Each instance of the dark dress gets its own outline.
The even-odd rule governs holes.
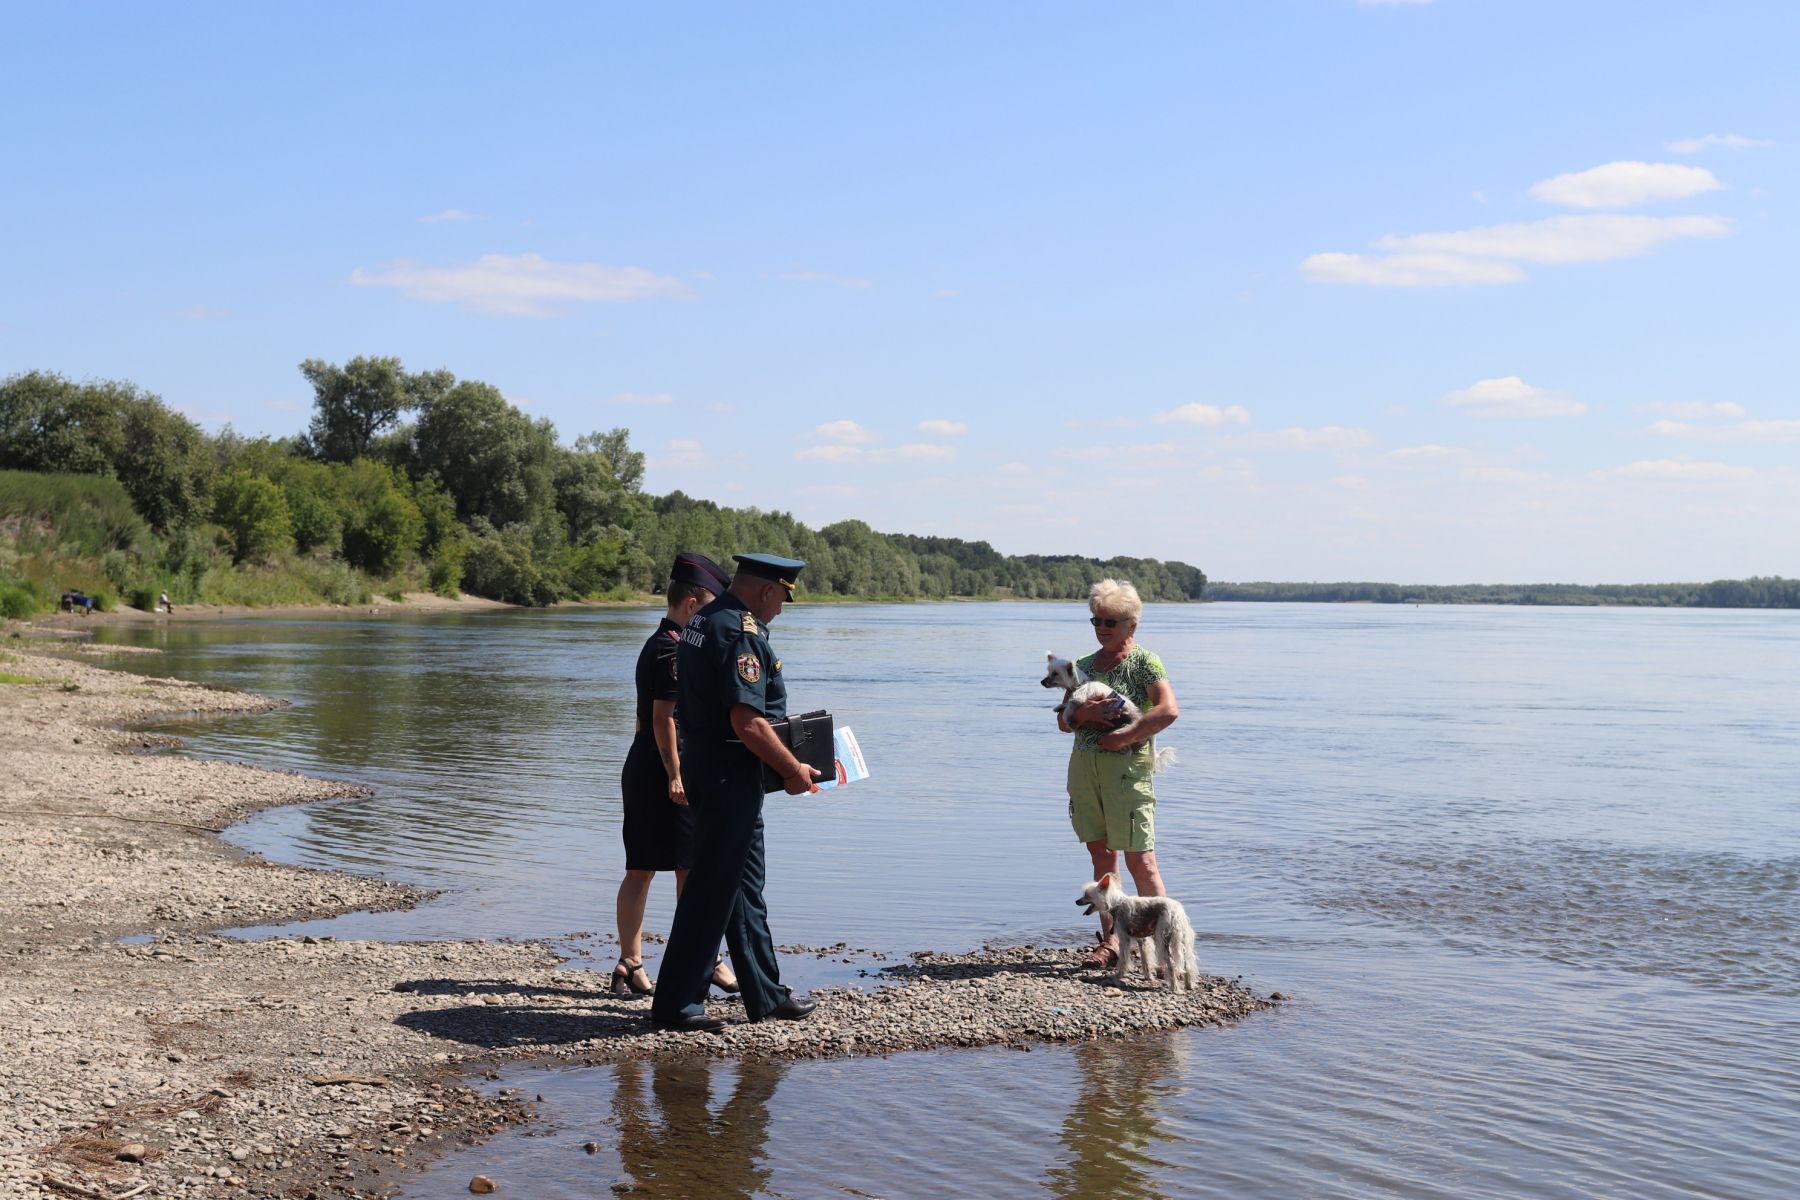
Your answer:
[[[693,809],[672,803],[668,797],[668,779],[655,741],[652,718],[655,700],[677,700],[676,651],[682,628],[665,617],[640,651],[635,673],[638,729],[624,763],[621,780],[624,812],[623,834],[627,870],[661,871],[691,868],[694,859],[695,831]]]

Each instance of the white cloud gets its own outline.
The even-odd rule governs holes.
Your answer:
[[[1467,482],[1504,484],[1537,481],[1543,479],[1543,475],[1512,467],[1496,466],[1468,466],[1459,471],[1459,478]]]
[[[1335,486],[1349,490],[1359,490],[1366,489],[1369,485],[1369,481],[1365,477],[1353,475],[1344,475],[1333,478],[1330,482]]]
[[[1027,464],[1020,462],[1010,462],[1001,465],[996,469],[998,473],[1008,475],[1025,475],[1030,473],[1031,469]]]
[[[1586,406],[1563,392],[1539,388],[1525,383],[1518,375],[1481,380],[1467,388],[1448,392],[1442,398],[1442,404],[1464,410],[1477,417],[1498,418],[1533,418],[1571,416],[1585,412]]]
[[[968,433],[968,427],[966,423],[942,419],[929,419],[920,422],[917,427],[918,432],[934,436],[959,436]]]
[[[1163,457],[1175,454],[1178,448],[1172,443],[1160,442],[1110,446],[1101,445],[1059,448],[1054,451],[1055,457],[1077,461],[1106,461],[1118,459],[1145,459]]]
[[[872,281],[862,278],[844,276],[825,272],[806,271],[784,273],[778,276],[781,280],[803,283],[820,283],[848,289],[865,289],[872,286]]]
[[[1661,459],[1640,461],[1606,471],[1600,474],[1619,478],[1657,481],[1706,482],[1749,478],[1757,474],[1753,468],[1711,461]]]
[[[840,463],[854,460],[862,455],[862,450],[858,446],[837,444],[807,447],[797,452],[794,457],[800,461],[811,461]]]
[[[1660,420],[1652,423],[1648,431],[1657,436],[1719,441],[1747,441],[1767,443],[1782,443],[1800,440],[1800,419],[1756,419],[1713,425],[1699,425],[1684,421]]]
[[[1766,148],[1774,146],[1773,140],[1751,138],[1736,134],[1708,134],[1700,137],[1677,140],[1666,144],[1666,148],[1671,152],[1679,154],[1697,154],[1711,147],[1733,149]]]
[[[874,435],[852,420],[845,419],[821,424],[815,428],[814,434],[828,441],[848,445],[858,445],[867,444],[876,440]]]
[[[736,405],[725,402],[720,402],[707,405],[707,412],[725,414],[736,412]]]
[[[1608,261],[1645,255],[1668,241],[1691,238],[1721,238],[1734,232],[1730,219],[1716,216],[1654,217],[1618,214],[1562,215],[1531,222],[1478,227],[1467,230],[1381,237],[1376,244],[1386,255],[1368,255],[1334,252],[1311,255],[1301,263],[1301,271],[1310,282],[1396,287],[1488,286],[1520,282],[1526,278],[1520,262],[1555,264]]]
[[[1377,440],[1373,434],[1364,429],[1333,426],[1311,428],[1291,427],[1276,431],[1236,435],[1227,439],[1231,445],[1251,449],[1336,450],[1351,450],[1370,446]]]
[[[1729,418],[1746,416],[1746,411],[1741,405],[1731,402],[1650,402],[1635,406],[1634,411],[1686,420],[1693,420],[1712,416]]]
[[[665,393],[616,393],[609,398],[611,403],[620,405],[644,407],[658,407],[671,405],[673,401],[672,395]]]
[[[1185,424],[1206,427],[1215,427],[1227,424],[1248,424],[1252,421],[1249,412],[1241,406],[1233,405],[1223,408],[1207,404],[1189,403],[1167,412],[1157,414],[1155,420],[1160,423]]]
[[[1310,282],[1395,287],[1485,286],[1520,282],[1527,277],[1522,270],[1511,263],[1479,260],[1448,254],[1414,254],[1366,257],[1362,254],[1329,252],[1309,256],[1301,264],[1302,272]]]
[[[1589,209],[1608,209],[1630,207],[1646,203],[1673,200],[1722,189],[1724,185],[1708,169],[1688,165],[1631,161],[1617,161],[1583,171],[1556,176],[1533,185],[1528,192],[1536,199],[1561,206]]]
[[[1637,215],[1597,214],[1556,216],[1533,222],[1478,227],[1471,230],[1384,237],[1377,243],[1384,249],[1401,253],[1433,253],[1487,259],[1501,259],[1550,264],[1608,261],[1644,255],[1666,242],[1684,238],[1715,238],[1729,236],[1733,227],[1727,218],[1708,216],[1652,217]]]
[[[1427,444],[1417,446],[1397,448],[1386,453],[1383,457],[1388,460],[1401,463],[1418,463],[1439,461],[1467,457],[1470,453],[1466,448],[1434,444]]]
[[[934,444],[911,443],[901,445],[892,452],[901,459],[935,461],[953,461],[957,455],[957,450],[953,446]]]
[[[474,221],[484,219],[481,215],[467,212],[459,209],[452,208],[440,212],[423,216],[417,218],[417,223],[437,223]]]
[[[637,267],[617,267],[586,263],[558,263],[532,253],[518,256],[486,255],[472,263],[445,267],[427,267],[403,261],[375,273],[357,267],[348,279],[352,286],[396,288],[410,299],[436,303],[457,303],[475,311],[512,316],[541,317],[557,315],[557,306],[573,303],[614,302],[662,298],[685,298],[689,293],[680,281]]]
[[[706,465],[711,461],[699,440],[685,439],[671,439],[665,445],[665,453],[650,460],[647,465],[658,468],[692,468]]]

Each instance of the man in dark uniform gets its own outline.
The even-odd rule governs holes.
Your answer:
[[[770,649],[766,627],[790,598],[804,562],[765,554],[734,555],[739,568],[728,591],[695,614],[683,632],[676,658],[684,739],[682,772],[696,820],[698,844],[692,869],[679,899],[651,1007],[652,1022],[660,1029],[712,1031],[725,1023],[705,1014],[704,1001],[720,936],[727,941],[749,1019],[801,1019],[813,1012],[815,1001],[797,999],[781,982],[763,894],[765,875],[762,768],[765,763],[782,778],[790,796],[816,791],[817,770],[800,763],[768,724],[787,715],[781,662]]]

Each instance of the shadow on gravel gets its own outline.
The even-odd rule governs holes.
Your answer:
[[[573,1013],[520,1006],[494,1006],[482,1005],[407,1013],[395,1018],[398,1025],[433,1037],[489,1049],[557,1046],[600,1039],[638,1037],[650,1032],[647,1003],[631,1007],[622,1002],[615,1005],[602,1004]]]
[[[582,1000],[601,1000],[609,994],[603,986],[595,988],[575,988],[522,984],[516,981],[496,980],[475,981],[440,978],[408,981],[394,985],[394,992],[431,996],[448,995],[505,995],[556,996]]]

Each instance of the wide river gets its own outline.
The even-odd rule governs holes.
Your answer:
[[[702,1063],[510,1070],[502,1082],[546,1096],[544,1129],[463,1152],[409,1182],[405,1196],[459,1197],[476,1171],[525,1196],[1271,1196],[1794,1197],[1800,1182],[1800,612],[1220,604],[1148,607],[1140,636],[1168,665],[1184,715],[1162,739],[1181,759],[1158,783],[1158,854],[1167,883],[1194,917],[1202,967],[1296,999],[1233,1027],[1019,1053],[1004,1048],[786,1064]],[[632,663],[656,616],[644,610],[560,610],[406,619],[260,621],[111,630],[104,635],[166,650],[134,667],[289,697],[292,709],[180,728],[193,751],[370,784],[373,797],[267,813],[234,828],[232,840],[279,860],[369,872],[445,890],[419,909],[290,927],[354,937],[545,937],[594,955],[573,965],[604,972],[621,858],[618,773],[630,736]],[[772,630],[796,708],[829,707],[858,733],[874,777],[831,795],[769,802],[770,916],[777,942],[903,951],[1090,938],[1071,901],[1090,871],[1067,823],[1061,738],[1039,684],[1044,653],[1092,646],[1083,605],[796,606]],[[846,982],[861,966],[796,954],[783,969],[801,988]],[[673,890],[659,877],[648,928],[666,930]]]

